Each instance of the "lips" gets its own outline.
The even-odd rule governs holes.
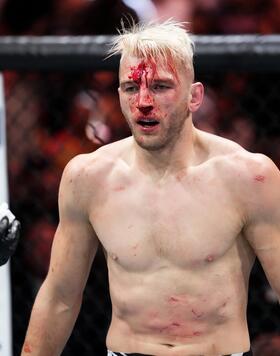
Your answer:
[[[153,127],[159,124],[159,120],[157,120],[154,118],[140,118],[137,120],[137,124],[143,127]]]

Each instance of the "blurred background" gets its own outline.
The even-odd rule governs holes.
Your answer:
[[[9,186],[11,209],[22,222],[22,235],[18,249],[11,261],[12,285],[14,355],[19,355],[36,293],[47,272],[52,241],[58,220],[57,203],[58,186],[64,166],[74,156],[80,153],[93,151],[102,145],[131,135],[119,108],[117,93],[118,79],[117,70],[39,71],[31,70],[4,70],[4,77],[7,132]],[[194,35],[263,34],[280,34],[280,0],[59,0],[0,0],[0,36],[114,35],[122,17],[143,21],[157,20],[162,21],[171,17],[186,22],[186,26]],[[280,169],[280,134],[279,111],[280,74],[268,70],[261,73],[253,71],[248,67],[247,71],[197,72],[197,78],[206,84],[206,94],[204,104],[194,118],[197,127],[233,140],[252,152],[260,152],[270,156]],[[111,309],[107,283],[107,272],[102,253],[98,253],[84,295],[84,300],[81,312],[71,337],[63,353],[64,356],[86,355],[105,356],[105,337],[110,318]],[[256,351],[256,356],[267,356],[280,355],[280,313],[274,293],[270,288],[259,264],[256,262],[251,278],[248,312],[250,335]]]

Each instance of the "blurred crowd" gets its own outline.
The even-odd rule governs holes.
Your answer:
[[[30,271],[35,285],[34,293],[47,272],[51,246],[58,218],[57,203],[58,186],[63,168],[72,157],[80,153],[93,151],[102,145],[128,136],[130,132],[120,111],[117,94],[118,76],[116,72],[104,71],[71,73],[67,72],[33,72],[31,67],[30,72],[23,73],[8,71],[4,73],[6,101],[10,195],[13,210],[22,221],[24,241],[20,244],[18,254]],[[20,0],[0,0],[0,36],[10,35],[14,36],[25,35],[84,35],[115,34],[122,18],[126,23],[156,20],[162,21],[171,18],[186,22],[186,28],[196,35],[205,34],[269,34],[280,33],[280,0],[77,0],[29,0],[28,4]],[[210,78],[202,75],[197,78],[206,82],[205,100],[201,108],[194,116],[195,125],[199,128],[228,138],[239,143],[248,150],[267,153],[280,168],[280,147],[279,143],[280,125],[278,121],[278,95],[280,82],[272,88],[269,79],[275,82],[273,73],[264,80],[250,73],[238,73],[228,72],[215,75]],[[271,356],[280,354],[279,336],[269,335],[256,341],[256,347],[265,350],[267,344],[272,345],[272,341],[266,342],[266,338],[274,340],[276,353],[268,352],[256,353],[256,356]]]
[[[0,5],[1,14],[0,25],[0,35],[62,35],[109,34],[114,33],[119,24],[120,17],[124,14],[129,15],[142,21],[147,21],[157,19],[161,21],[171,17],[178,20],[189,22],[191,31],[197,34],[221,34],[254,33],[268,34],[280,32],[280,25],[279,18],[280,0],[149,0],[43,0],[39,1],[31,0],[27,3],[20,0],[1,0]]]

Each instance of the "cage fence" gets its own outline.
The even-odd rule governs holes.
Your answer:
[[[102,145],[129,136],[130,132],[119,108],[117,92],[118,82],[118,62],[116,58],[103,60],[110,38],[103,36],[96,37],[16,38],[8,37],[0,39],[0,67],[4,73],[7,133],[9,185],[11,207],[22,223],[22,237],[16,253],[12,260],[13,346],[14,354],[19,356],[35,295],[47,272],[53,235],[58,221],[57,198],[59,183],[64,166],[75,155],[93,151]],[[250,151],[267,154],[280,168],[280,133],[279,110],[280,74],[280,36],[195,36],[196,54],[195,60],[196,78],[205,84],[206,90],[204,103],[194,117],[195,124],[198,128],[226,137],[239,143]],[[94,262],[84,294],[82,308],[71,336],[63,352],[63,356],[82,355],[106,355],[105,339],[111,313],[106,264],[101,249]],[[251,339],[268,332],[280,332],[280,313],[276,298],[267,281],[260,265],[257,261],[251,274],[248,310],[248,320]]]

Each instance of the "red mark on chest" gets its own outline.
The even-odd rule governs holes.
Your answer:
[[[168,301],[171,303],[175,303],[179,301],[178,298],[174,297],[170,297]]]
[[[186,172],[183,170],[179,172],[176,174],[176,180],[178,181],[182,181],[186,176]]]
[[[158,317],[159,316],[159,312],[157,311],[151,311],[149,315],[149,317],[153,319]]]
[[[187,298],[184,296],[172,296],[168,298],[168,303],[172,305],[182,304],[184,305],[188,303]]]
[[[125,187],[121,185],[117,186],[112,189],[115,191],[121,191],[125,190]]]
[[[163,327],[159,329],[160,333],[162,333],[172,335],[178,337],[189,338],[193,338],[193,337],[202,335],[202,332],[196,330],[194,331],[189,328],[181,323],[176,321],[173,322],[167,326]]]
[[[256,175],[254,178],[254,180],[260,182],[264,183],[265,179],[265,176],[261,175]]]
[[[196,311],[193,309],[192,308],[192,313],[197,319],[201,318],[204,314],[203,312]]]
[[[31,353],[32,351],[30,344],[27,342],[24,344],[24,352],[27,353]]]

